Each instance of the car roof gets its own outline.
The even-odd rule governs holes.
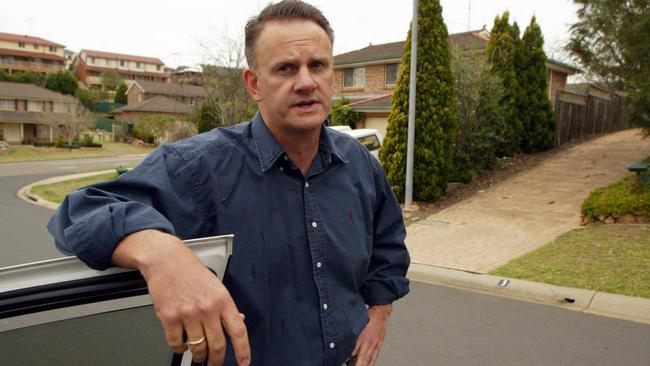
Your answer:
[[[369,136],[374,135],[380,136],[379,135],[379,131],[375,129],[353,129],[355,130],[345,131],[344,132],[356,138]]]

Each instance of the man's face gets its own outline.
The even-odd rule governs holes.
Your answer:
[[[266,23],[255,44],[255,52],[256,68],[245,70],[244,77],[248,92],[258,103],[262,116],[273,132],[288,134],[302,133],[317,130],[330,112],[333,77],[333,66],[332,47],[326,33],[315,22],[297,20],[295,21],[273,21]]]

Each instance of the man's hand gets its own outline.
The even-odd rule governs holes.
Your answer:
[[[216,277],[184,243],[174,236],[154,230],[144,230],[125,237],[113,253],[112,260],[116,266],[139,269],[147,283],[157,315],[162,324],[167,342],[174,353],[183,353],[189,345],[194,361],[201,362],[208,356],[210,366],[221,366],[224,361],[226,346],[224,330],[229,334],[239,365],[249,365],[251,356],[247,332],[243,319],[228,291]],[[186,332],[188,345],[183,342],[183,332]]]
[[[352,353],[352,357],[356,358],[355,366],[370,366],[374,365],[379,355],[387,330],[389,320],[392,310],[392,304],[382,305],[372,306],[368,309],[369,321],[357,340],[355,348]]]

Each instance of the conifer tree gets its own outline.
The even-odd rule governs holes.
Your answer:
[[[492,71],[500,77],[503,84],[504,94],[502,100],[502,104],[504,108],[504,116],[506,121],[503,131],[498,132],[501,141],[501,145],[497,150],[497,154],[501,156],[511,156],[519,152],[519,148],[522,132],[522,123],[518,112],[519,86],[517,79],[515,64],[517,49],[518,27],[511,27],[509,24],[509,12],[504,12],[502,16],[496,16],[487,47],[487,55]]]
[[[432,201],[443,195],[452,171],[453,142],[455,137],[456,113],[454,82],[450,66],[450,56],[447,28],[443,21],[442,10],[439,0],[420,0],[419,5],[417,57],[417,93],[416,102],[413,195],[415,201]],[[408,117],[411,48],[411,31],[409,30],[403,54],[400,74],[392,101],[392,111],[389,117],[386,137],[380,154],[380,158],[394,193],[401,201],[404,197],[405,187]]]
[[[519,113],[522,119],[523,131],[521,146],[522,151],[529,153],[543,151],[553,147],[555,138],[555,119],[551,103],[548,97],[548,71],[546,65],[547,58],[543,48],[544,42],[542,32],[534,16],[524,34],[522,41],[521,64],[518,72],[520,79],[520,88],[526,102],[519,104]]]

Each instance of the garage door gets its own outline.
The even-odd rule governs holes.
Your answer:
[[[4,138],[6,142],[15,143],[20,143],[22,139],[21,138],[21,131],[20,124],[14,124],[6,123],[2,125],[3,131],[3,138]]]
[[[366,119],[365,124],[365,128],[374,129],[378,130],[383,138],[384,136],[385,138],[386,133],[388,117],[381,117],[367,116]]]

